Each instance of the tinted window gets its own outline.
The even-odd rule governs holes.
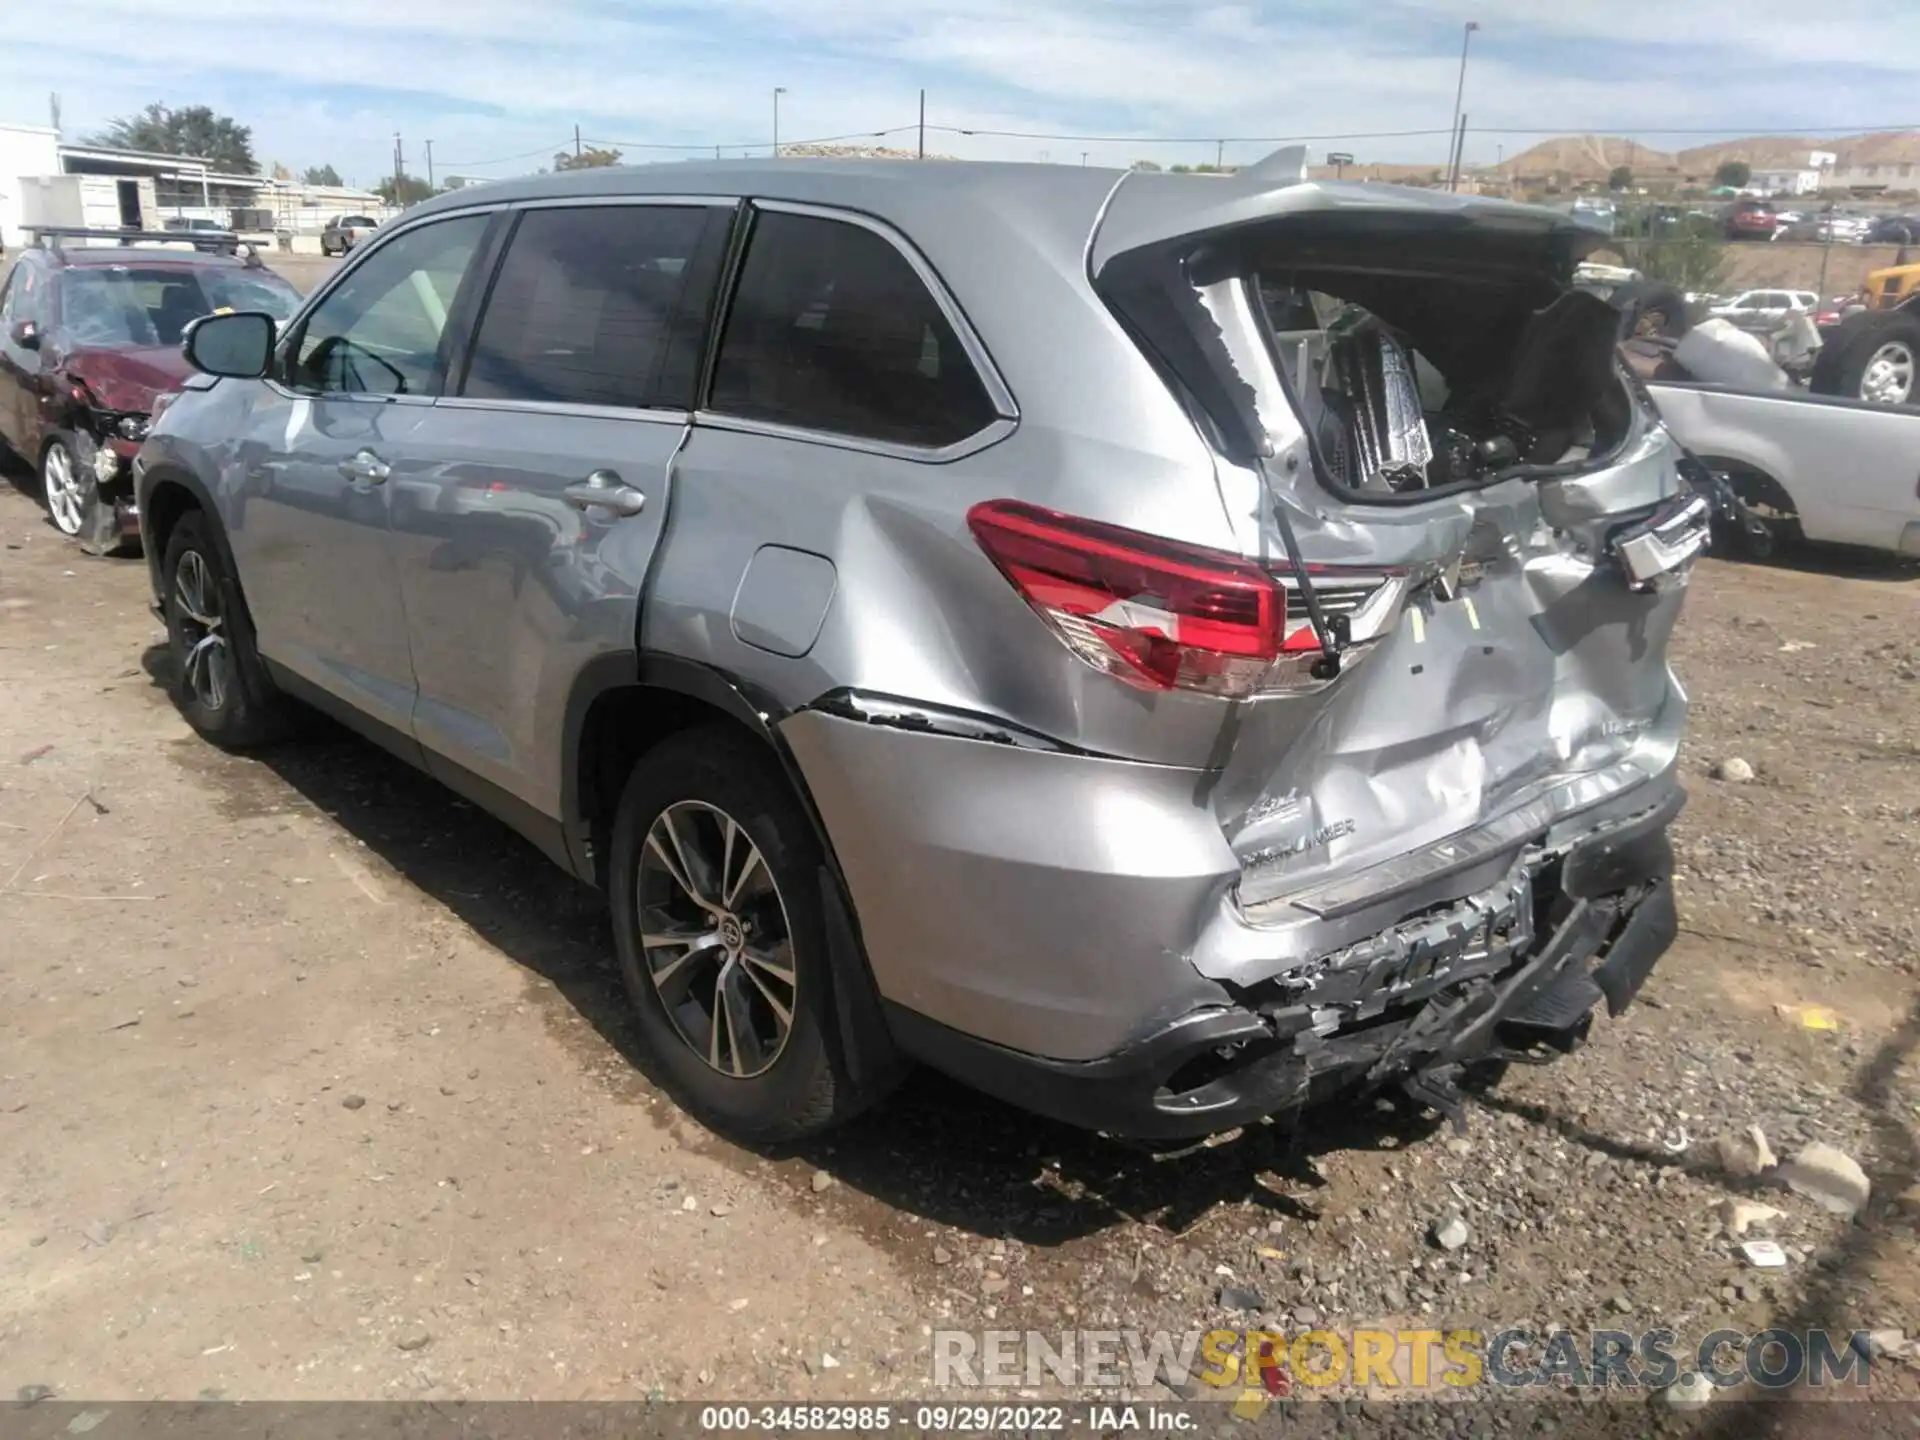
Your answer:
[[[463,393],[471,397],[625,406],[690,404],[711,277],[694,275],[703,237],[710,223],[724,227],[728,212],[717,207],[617,205],[528,211],[515,231],[478,328]]]
[[[718,359],[711,404],[714,409],[732,415],[899,443],[936,447],[965,439],[991,422],[996,412],[982,381],[946,318],[910,263],[888,240],[858,225],[809,216],[764,212],[756,220]]]
[[[294,386],[321,391],[386,395],[432,393],[442,334],[462,278],[487,226],[488,216],[468,216],[427,225],[395,238],[372,253],[323,298],[302,329],[289,379]]]

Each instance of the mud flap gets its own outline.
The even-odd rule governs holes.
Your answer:
[[[831,869],[822,865],[818,876],[831,977],[833,1016],[849,1081],[865,1098],[876,1098],[890,1088],[906,1068],[886,1021],[878,992],[841,890]]]

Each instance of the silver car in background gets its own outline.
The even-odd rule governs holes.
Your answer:
[[[328,710],[504,818],[609,898],[620,960],[645,1039],[682,1102],[720,1130],[763,1141],[814,1133],[876,1098],[911,1059],[1072,1123],[1149,1138],[1192,1137],[1291,1111],[1331,1093],[1398,1089],[1446,1112],[1504,1061],[1572,1049],[1599,1001],[1624,1009],[1675,932],[1667,839],[1685,702],[1664,657],[1706,521],[1654,411],[1615,361],[1613,310],[1567,283],[1594,232],[1549,212],[1431,192],[1309,183],[1296,151],[1224,180],[1042,166],[844,161],[694,163],[527,178],[437,198],[376,233],[292,321],[212,316],[186,342],[203,375],[167,410],[141,453],[140,512],[185,716],[216,744],[249,745],[276,735],[289,696]]]

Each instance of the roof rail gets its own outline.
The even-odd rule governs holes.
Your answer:
[[[158,230],[26,224],[22,226],[34,247],[55,251],[61,250],[61,241],[73,239],[114,240],[166,245],[188,245],[197,251],[228,254],[239,243],[237,235],[230,230],[210,231]]]

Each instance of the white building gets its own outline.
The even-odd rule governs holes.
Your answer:
[[[1822,186],[1823,176],[1818,168],[1794,169],[1754,170],[1748,189],[1768,195],[1809,195],[1817,193]]]
[[[24,243],[25,237],[20,228],[25,221],[22,177],[60,174],[57,132],[51,128],[0,123],[0,245],[13,249]]]
[[[24,224],[81,224],[98,227],[160,230],[173,218],[206,219],[248,235],[263,236],[277,231],[313,236],[336,214],[363,214],[382,221],[393,212],[374,193],[345,186],[310,186],[299,181],[219,172],[205,159],[59,142],[58,132],[46,127],[0,125],[0,243],[13,248],[25,243]]]

